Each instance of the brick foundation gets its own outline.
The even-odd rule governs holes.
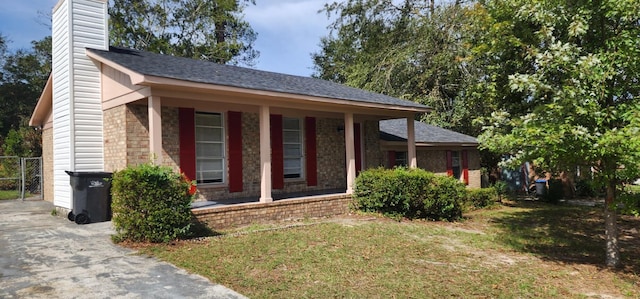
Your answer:
[[[351,196],[347,194],[335,194],[331,195],[327,195],[280,200],[268,203],[250,203],[240,204],[218,207],[194,209],[192,213],[198,220],[212,229],[219,229],[242,226],[257,223],[263,223],[273,221],[292,220],[340,215],[348,213],[351,200]]]

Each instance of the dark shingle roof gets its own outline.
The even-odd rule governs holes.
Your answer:
[[[314,78],[290,75],[259,70],[204,61],[115,47],[110,47],[109,51],[93,49],[86,49],[99,56],[140,74],[194,82],[219,85],[265,91],[281,92],[285,93],[378,104],[389,105],[411,108],[428,109],[426,106],[416,103],[335,83],[328,81]]]
[[[476,138],[463,134],[417,121],[414,122],[416,144],[417,143],[435,143],[458,144],[476,144],[478,143]],[[389,141],[407,141],[407,123],[406,119],[392,119],[390,120],[384,120],[380,121],[380,136],[382,140]]]

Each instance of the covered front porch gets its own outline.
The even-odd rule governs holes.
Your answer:
[[[375,107],[306,102],[295,104],[279,95],[258,94],[246,99],[246,93],[214,92],[190,89],[181,90],[152,87],[146,87],[137,91],[144,98],[133,101],[109,100],[103,103],[105,118],[105,166],[108,172],[132,165],[150,162],[169,166],[184,173],[189,180],[197,181],[197,197],[194,208],[217,207],[237,204],[268,203],[277,200],[331,194],[352,194],[356,174],[363,169],[382,165],[383,161],[380,151],[378,121],[382,119],[404,117],[413,136],[413,122],[416,112],[386,110]],[[208,171],[210,165],[200,160],[203,151],[211,149],[212,142],[220,155],[217,159],[218,172]],[[414,142],[408,142],[407,153],[412,166],[417,165]],[[220,135],[218,140],[201,142],[207,144],[201,149],[198,138],[208,134]],[[292,167],[298,170],[291,172],[291,165],[286,165],[292,148],[299,162]],[[203,125],[197,122],[200,116],[212,116],[216,123]],[[292,121],[299,126],[293,130],[285,124]],[[120,126],[109,126],[112,121]]]
[[[384,165],[379,142],[379,120],[395,118],[406,118],[408,131],[407,164],[412,167],[417,166],[414,132],[414,120],[417,115],[431,110],[423,105],[318,79],[265,72],[125,49],[112,48],[108,51],[90,50],[87,55],[102,66],[102,105],[104,120],[104,171],[115,171],[131,165],[150,162],[171,167],[197,183],[196,210],[227,209],[231,206],[242,206],[249,209],[284,205],[302,199],[306,201],[323,202],[327,199],[349,200],[356,176],[363,169]]]

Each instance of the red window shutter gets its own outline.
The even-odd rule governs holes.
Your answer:
[[[305,146],[306,168],[306,177],[308,186],[317,186],[317,159],[316,136],[316,119],[313,117],[305,117]]]
[[[271,115],[270,118],[271,151],[272,183],[272,189],[284,189],[284,172],[283,149],[283,120],[282,115]]]
[[[195,141],[195,110],[192,108],[179,108],[179,146],[180,170],[186,176],[189,181],[196,179],[196,164]]]
[[[228,165],[229,177],[229,192],[239,192],[243,191],[243,183],[242,138],[242,113],[240,112],[229,111],[227,116],[228,130],[229,156],[228,160],[229,166]]]
[[[361,143],[361,131],[360,124],[355,122],[354,127],[354,140],[355,158],[356,174],[360,174],[359,173],[362,169],[362,157],[361,148],[362,150]]]
[[[469,180],[468,161],[468,154],[467,150],[463,150],[462,153],[462,157],[463,175],[463,180],[466,186],[467,185],[469,184]]]
[[[394,151],[388,151],[388,168],[394,168],[396,164],[396,152]]]
[[[447,171],[447,175],[449,176],[453,176],[452,156],[452,151],[446,151],[446,157]]]

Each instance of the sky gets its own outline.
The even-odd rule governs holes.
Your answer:
[[[313,65],[311,54],[319,51],[320,38],[328,34],[327,26],[330,22],[324,13],[317,13],[329,0],[256,0],[256,5],[247,7],[244,12],[246,20],[258,35],[253,47],[261,53],[254,68],[269,71],[302,76],[310,76],[313,72]],[[0,33],[8,38],[11,42],[9,46],[10,50],[25,48],[30,48],[30,41],[39,40],[50,34],[48,15],[58,0],[1,0],[0,9]]]

